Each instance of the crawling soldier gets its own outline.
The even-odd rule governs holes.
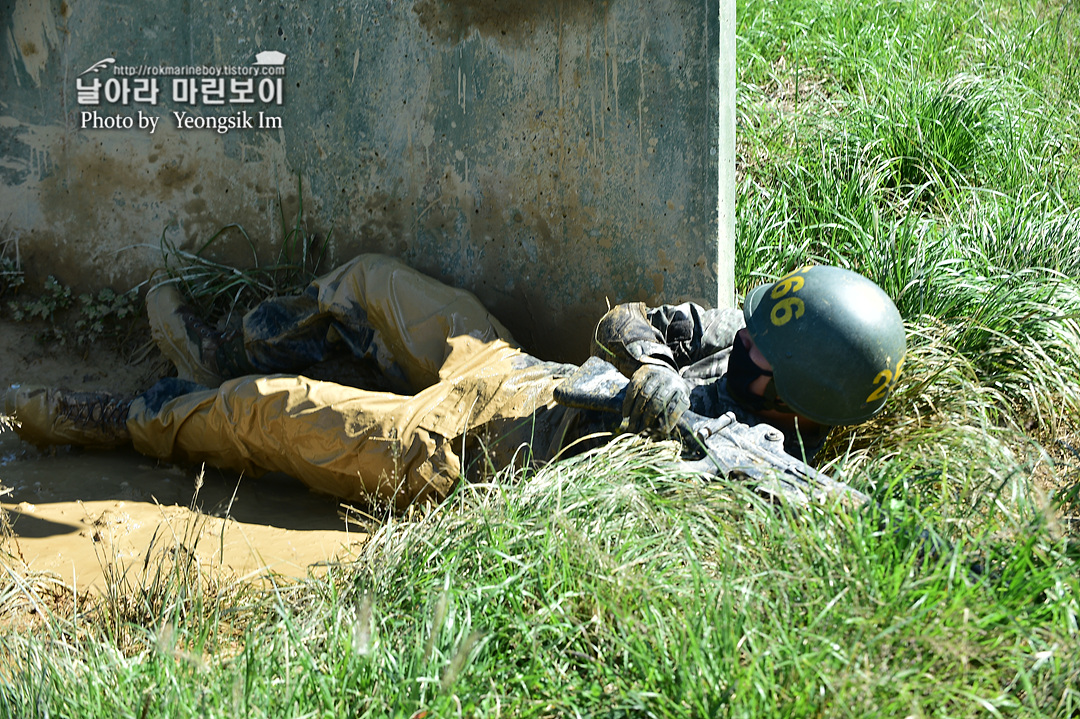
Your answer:
[[[598,417],[555,404],[552,391],[575,366],[542,361],[522,351],[507,330],[467,291],[448,287],[384,255],[363,255],[313,282],[301,295],[267,299],[244,317],[241,333],[218,333],[185,306],[174,284],[159,285],[146,296],[153,338],[179,371],[132,400],[111,395],[16,385],[4,392],[3,411],[17,420],[20,436],[36,444],[75,444],[105,448],[131,442],[140,453],[170,461],[189,460],[244,472],[284,471],[314,488],[350,501],[385,500],[401,510],[413,502],[440,501],[474,465],[504,466],[518,460],[549,460],[567,443],[598,428]],[[831,426],[863,422],[881,410],[898,377],[905,352],[904,324],[890,298],[869,279],[835,266],[798,268],[775,283],[754,288],[739,309],[705,309],[693,303],[653,308],[637,303],[618,305],[599,320],[593,353],[615,364],[631,380],[623,410],[630,430],[669,433],[687,409],[712,417],[731,411],[745,424],[767,423],[783,431],[788,453],[813,456]],[[321,378],[341,355],[377,370],[363,388]]]

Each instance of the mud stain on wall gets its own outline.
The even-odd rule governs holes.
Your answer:
[[[195,250],[225,225],[242,224],[250,235],[273,248],[283,235],[279,212],[279,197],[292,209],[296,206],[296,173],[290,168],[282,141],[273,135],[261,135],[245,145],[246,162],[229,156],[222,140],[215,133],[183,133],[162,120],[153,135],[103,130],[79,132],[56,126],[21,126],[14,137],[20,152],[5,158],[10,166],[19,168],[20,183],[0,185],[0,203],[11,208],[5,240],[17,243],[31,282],[48,273],[81,290],[96,284],[111,284],[122,290],[141,282],[162,262],[162,236],[179,249]],[[211,258],[240,266],[250,266],[253,260],[250,246],[238,236],[223,238],[210,249]],[[317,207],[317,200],[308,196],[306,206]]]
[[[43,74],[52,51],[59,47],[60,43],[56,17],[52,13],[53,3],[30,0],[16,0],[11,11],[11,24],[7,33],[8,56],[12,64],[16,81],[20,82],[19,66],[35,85],[41,87]],[[67,7],[65,3],[60,11],[63,18]]]
[[[538,26],[555,20],[561,23],[577,25],[587,25],[601,20],[609,5],[608,0],[419,0],[413,8],[423,28],[434,37],[446,42],[457,42],[468,37],[474,31],[483,36],[517,42],[532,34]]]

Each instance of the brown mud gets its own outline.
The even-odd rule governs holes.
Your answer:
[[[296,480],[283,475],[244,477],[212,469],[161,463],[128,450],[102,452],[68,447],[40,451],[19,439],[12,429],[0,428],[0,503],[10,529],[0,525],[0,564],[19,575],[49,572],[77,591],[104,592],[108,580],[140,572],[146,560],[171,547],[183,547],[197,558],[202,567],[220,577],[255,578],[271,574],[299,578],[329,563],[349,560],[368,536],[346,520],[337,500],[312,493]],[[0,319],[0,388],[14,383],[59,386],[77,390],[108,390],[132,395],[148,387],[168,367],[153,350],[149,359],[133,362],[97,347],[86,357],[69,348],[40,345],[35,339],[35,327]]]

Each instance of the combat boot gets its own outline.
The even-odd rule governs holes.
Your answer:
[[[219,363],[219,356],[227,339],[225,334],[214,329],[201,319],[190,306],[184,304],[181,294],[175,284],[165,283],[151,289],[146,296],[147,313],[153,338],[160,351],[176,366],[178,377],[208,387],[217,387],[227,377]]]
[[[132,441],[126,425],[132,399],[118,397],[106,392],[79,392],[36,386],[13,385],[3,393],[3,414],[13,419],[16,431],[22,438],[38,446],[72,444],[105,448],[115,447]]]

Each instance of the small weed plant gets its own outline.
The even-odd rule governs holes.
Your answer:
[[[104,288],[95,294],[87,293],[78,295],[78,304],[74,302],[72,289],[50,275],[45,279],[40,292],[9,300],[7,306],[9,316],[16,322],[39,322],[42,328],[38,336],[40,342],[75,346],[85,351],[103,340],[118,346],[122,346],[131,333],[131,325],[141,309],[135,289],[120,294],[110,288]]]
[[[0,254],[0,301],[10,294],[14,294],[23,285],[25,278],[20,266],[16,259],[8,257],[4,254]]]

